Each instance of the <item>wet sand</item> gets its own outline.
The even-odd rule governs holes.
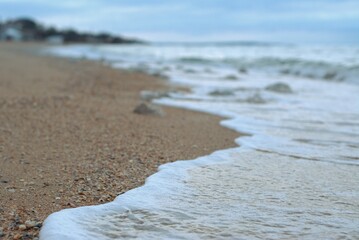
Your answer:
[[[181,159],[191,159],[208,154],[216,150],[235,146],[234,141],[238,134],[227,129],[220,127],[218,123],[221,119],[217,117],[185,110],[163,107],[165,117],[134,114],[133,110],[140,102],[139,93],[143,90],[163,90],[174,89],[165,80],[139,73],[117,70],[95,62],[40,56],[34,53],[43,46],[36,44],[22,44],[0,43],[0,50],[0,227],[0,235],[5,239],[36,238],[42,222],[50,213],[66,208],[104,203],[112,200],[118,195],[128,190],[143,184],[146,177],[154,173],[160,164]]]

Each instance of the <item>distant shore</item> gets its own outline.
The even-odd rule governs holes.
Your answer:
[[[201,113],[164,107],[165,117],[134,114],[133,110],[140,102],[139,93],[143,90],[165,90],[171,88],[166,81],[143,74],[112,69],[95,62],[39,56],[32,53],[43,46],[38,44],[8,43],[0,43],[0,212],[0,233],[3,237],[19,239],[23,236],[35,238],[44,219],[53,212],[66,208],[97,204],[112,201],[117,195],[143,184],[146,177],[154,173],[160,164],[181,159],[191,159],[208,154],[216,150],[235,146],[234,139],[238,134],[222,127],[218,124],[221,118]]]
[[[47,27],[40,23],[32,19],[28,18],[20,18],[16,19],[12,19],[5,22],[0,22],[0,41],[4,41],[13,42],[11,41],[20,42],[24,41],[27,42],[42,42],[54,44],[71,43],[93,44],[97,43],[118,44],[144,44],[144,41],[137,39],[115,35],[106,32],[98,33],[84,32],[78,31],[74,29],[58,29],[54,27]]]

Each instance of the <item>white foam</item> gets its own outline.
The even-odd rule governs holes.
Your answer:
[[[305,161],[289,159],[276,154],[259,154],[250,150],[236,148],[217,152],[194,161],[183,161],[164,165],[158,173],[150,177],[144,186],[130,191],[120,196],[113,202],[103,205],[65,210],[51,215],[45,222],[41,234],[41,239],[90,239],[137,238],[143,239],[166,238],[174,239],[235,238],[257,239],[268,238],[303,238],[324,237],[336,239],[344,235],[354,237],[359,233],[357,229],[358,190],[357,183],[359,175],[355,168],[341,164],[335,168],[323,162]]]

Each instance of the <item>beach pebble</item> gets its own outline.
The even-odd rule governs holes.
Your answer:
[[[250,103],[259,104],[264,104],[266,102],[259,93],[255,93],[254,95],[246,99],[246,102]]]
[[[148,91],[144,90],[146,91],[141,91],[140,96],[141,99],[145,101],[150,101],[154,99],[166,97],[169,97],[169,94],[167,92],[153,91]]]
[[[69,202],[68,201],[67,206],[69,206],[73,208],[75,208],[77,206],[73,203]]]
[[[134,113],[144,115],[148,115],[163,116],[164,114],[162,110],[159,106],[156,106],[152,104],[146,103],[141,103],[141,104],[137,106],[134,110]]]
[[[34,239],[34,238],[33,234],[28,233],[24,233],[24,235],[23,233],[20,239],[24,240],[27,239]]]
[[[286,84],[281,82],[277,82],[279,83],[276,83],[269,85],[265,88],[266,90],[280,93],[291,93],[293,92],[289,85]]]
[[[29,220],[28,219],[25,223],[26,227],[28,228],[32,228],[36,226],[37,226],[37,222]]]
[[[227,90],[215,90],[211,92],[210,91],[209,95],[214,96],[230,96],[234,95],[233,91]]]
[[[228,80],[238,80],[238,77],[235,75],[230,74],[230,75],[225,76],[224,80],[225,79]]]
[[[15,235],[14,235],[13,239],[16,240],[22,238],[22,235],[21,234],[17,234]]]
[[[22,224],[18,226],[18,229],[22,231],[26,230],[27,229],[26,225]]]
[[[168,79],[168,76],[159,71],[157,72],[153,72],[149,74],[152,75],[154,77],[164,79]]]
[[[243,67],[237,70],[241,73],[247,73],[247,69]]]

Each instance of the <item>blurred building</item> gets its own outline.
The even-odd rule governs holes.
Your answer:
[[[37,28],[37,26],[35,22],[29,19],[18,19],[16,20],[8,21],[0,25],[0,40],[13,41],[31,41],[36,40]]]
[[[18,29],[14,27],[10,26],[2,26],[0,29],[0,40],[5,41],[21,41],[23,40],[23,36],[22,32]]]

